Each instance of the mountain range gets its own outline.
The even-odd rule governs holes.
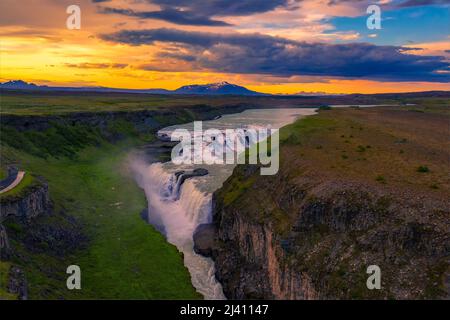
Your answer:
[[[7,81],[9,82],[0,83],[0,89],[17,90],[57,91],[93,92],[107,92],[130,93],[166,94],[202,95],[241,95],[250,96],[267,95],[265,94],[250,90],[244,87],[229,83],[225,81],[216,83],[201,85],[191,85],[183,86],[175,90],[157,89],[125,89],[102,87],[58,87],[54,86],[38,85],[20,80]]]

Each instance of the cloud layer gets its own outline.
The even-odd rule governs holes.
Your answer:
[[[99,9],[99,13],[108,14],[118,14],[141,19],[153,19],[162,20],[176,24],[181,25],[204,26],[228,26],[229,24],[223,21],[215,20],[208,17],[191,12],[183,12],[179,10],[168,8],[163,10],[157,11],[135,11],[131,9],[123,9],[108,7],[103,7]]]
[[[193,70],[208,70],[227,73],[264,74],[275,76],[326,76],[371,79],[385,81],[435,81],[446,82],[450,81],[450,65],[443,57],[437,56],[413,55],[408,52],[415,49],[396,46],[378,46],[366,43],[329,44],[321,43],[308,43],[260,34],[242,34],[238,33],[226,34],[203,32],[185,31],[161,28],[145,30],[124,30],[114,33],[99,36],[104,40],[135,46],[152,45],[157,42],[171,44],[171,50],[160,53],[160,58],[174,60],[184,64],[188,63]],[[146,70],[150,68],[147,63]]]
[[[182,25],[205,26],[226,26],[230,25],[229,23],[211,18],[212,17],[244,16],[271,11],[278,7],[288,5],[289,0],[249,0],[241,1],[219,0],[147,0],[146,2],[160,6],[160,10],[154,11],[136,11],[128,8],[126,9],[110,7],[100,7],[99,12],[105,14],[117,14],[144,19],[153,19],[162,20],[176,24]],[[107,2],[103,0],[93,0],[93,2]]]

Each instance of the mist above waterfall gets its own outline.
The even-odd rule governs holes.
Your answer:
[[[140,187],[144,189],[148,202],[148,221],[166,236],[167,241],[175,245],[184,255],[184,262],[190,273],[193,286],[207,299],[224,299],[221,286],[214,278],[214,265],[211,259],[200,256],[193,252],[193,234],[198,225],[211,222],[211,194],[200,191],[193,179],[187,179],[181,184],[181,175],[171,171],[161,163],[146,164],[139,160],[134,160],[131,165],[136,175],[136,179]]]
[[[198,166],[185,164],[181,165],[176,165],[170,162],[164,163],[159,162],[150,164],[138,157],[134,157],[130,162],[137,181],[140,186],[145,192],[148,203],[148,221],[164,234],[168,242],[174,244],[184,255],[184,263],[190,273],[193,286],[207,299],[224,299],[222,288],[215,278],[215,268],[212,260],[199,255],[194,252],[193,235],[198,225],[212,222],[212,195],[232,173],[235,164],[215,164]],[[205,128],[215,128],[222,130],[233,128],[250,128],[269,127],[277,129],[292,122],[301,115],[310,115],[315,113],[314,109],[265,109],[261,110],[247,110],[240,114],[226,115],[216,120],[202,122]],[[184,125],[165,128],[160,131],[161,135],[169,136],[172,131],[181,127],[193,130],[193,124],[189,123]],[[191,176],[182,178],[183,174],[201,168],[206,168],[209,173],[204,176]]]

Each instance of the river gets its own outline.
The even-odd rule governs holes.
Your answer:
[[[184,263],[191,275],[191,281],[196,290],[203,295],[205,299],[225,299],[220,283],[215,278],[214,263],[210,258],[206,258],[195,253],[193,249],[193,235],[198,225],[212,222],[212,193],[222,186],[223,182],[230,176],[235,165],[204,165],[175,165],[170,162],[163,163],[159,162],[149,163],[138,157],[131,163],[139,186],[144,189],[148,202],[148,221],[167,237],[167,241],[175,245],[184,255]],[[316,109],[309,108],[299,109],[289,109],[254,109],[235,114],[224,115],[218,119],[203,122],[203,130],[214,128],[220,130],[230,129],[267,128],[278,129],[294,121],[300,117],[314,114]],[[179,183],[179,176],[175,173],[184,170],[192,170],[199,167],[206,168],[209,172],[206,176],[194,177],[185,180],[183,184]],[[174,129],[183,128],[193,131],[193,122],[181,125],[168,127],[159,131],[159,135],[169,135]]]

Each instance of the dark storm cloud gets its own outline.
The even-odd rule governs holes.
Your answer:
[[[239,16],[248,15],[270,11],[278,7],[287,5],[288,0],[241,0],[239,1],[225,0],[150,0],[146,1],[159,5],[164,8],[177,8],[194,12],[207,16]]]
[[[434,81],[449,82],[450,76],[445,73],[436,73],[437,70],[449,70],[449,63],[439,56],[420,56],[407,53],[414,49],[395,46],[380,46],[364,43],[336,44],[312,43],[300,42],[278,37],[258,34],[225,34],[201,32],[192,32],[161,28],[148,30],[125,30],[111,34],[101,35],[102,39],[109,41],[137,46],[142,45],[150,45],[156,42],[174,43],[183,48],[183,52],[171,57],[183,61],[190,61],[194,69],[205,69],[229,73],[267,74],[275,76],[293,76],[298,75],[329,76],[399,81]]]
[[[230,25],[224,21],[215,19],[212,17],[222,17],[245,16],[271,11],[279,7],[295,6],[304,0],[296,0],[292,2],[288,0],[135,0],[136,3],[145,2],[161,6],[158,11],[136,11],[130,8],[101,7],[98,12],[106,14],[119,14],[134,17],[141,19],[157,19],[180,25],[209,26],[225,26]],[[395,9],[405,7],[421,6],[435,4],[448,4],[448,0],[398,0],[382,6],[386,9]],[[351,4],[357,6],[367,6],[375,2],[370,0],[329,0],[328,5],[332,6],[344,3]],[[95,3],[109,2],[109,0],[91,0]]]
[[[270,46],[275,42],[285,44],[289,43],[293,44],[297,42],[291,40],[260,34],[241,34],[235,33],[229,34],[225,34],[205,32],[183,31],[175,29],[159,28],[160,29],[138,30],[124,30],[111,34],[101,35],[101,39],[133,45],[138,45],[151,44],[156,41],[180,43],[196,46],[207,47],[222,43],[235,45],[262,46],[266,45]]]
[[[230,24],[223,21],[212,19],[212,17],[217,16],[223,17],[230,16],[243,16],[270,11],[280,6],[286,6],[289,0],[246,0],[242,1],[220,0],[147,0],[146,2],[155,4],[160,6],[160,10],[156,11],[135,11],[129,8],[125,9],[109,7],[103,7],[99,9],[99,13],[110,14],[119,14],[144,19],[155,19],[162,20],[176,24],[183,25],[208,26],[225,26]],[[99,0],[94,0],[94,2],[99,2]]]
[[[394,0],[393,2],[389,3],[383,5],[383,7],[390,9],[402,8],[407,7],[412,7],[432,5],[448,5],[450,0]],[[366,0],[329,0],[328,3],[330,5],[337,5],[343,3],[348,3],[358,5],[365,5],[376,4],[376,1]]]
[[[158,11],[136,11],[129,9],[120,9],[107,7],[99,8],[99,13],[110,14],[119,14],[142,19],[155,19],[162,20],[176,24],[182,25],[205,26],[225,26],[230,25],[225,22],[211,19],[208,17],[192,13],[193,12],[184,12],[174,9],[166,9]]]

